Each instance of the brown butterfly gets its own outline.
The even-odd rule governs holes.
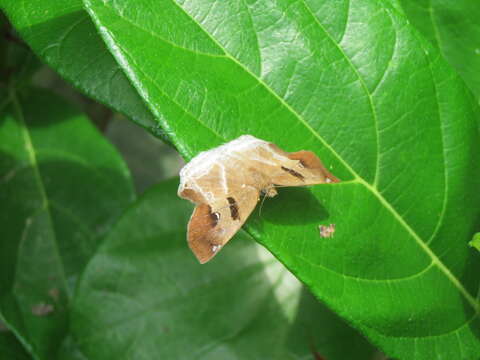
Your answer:
[[[336,182],[340,181],[328,171],[314,153],[309,151],[285,152],[275,145],[250,135],[243,135],[236,139],[216,148],[200,153],[180,170],[179,196],[189,200],[196,204],[188,225],[187,237],[190,248],[201,264],[209,261],[233,236],[242,226],[259,201],[261,192],[270,198],[278,194],[274,186],[300,186]]]

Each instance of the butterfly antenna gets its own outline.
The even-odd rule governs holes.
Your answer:
[[[259,209],[259,216],[261,219],[263,205],[267,196],[266,192],[265,194],[264,192],[263,195]]]

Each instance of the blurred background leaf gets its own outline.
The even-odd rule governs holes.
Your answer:
[[[2,322],[0,322],[0,360],[30,360],[31,358],[20,343],[12,332],[8,330]]]
[[[8,99],[1,110],[0,129],[0,222],[2,226],[2,238],[9,240],[0,242],[0,310],[8,328],[14,330],[30,348],[35,358],[52,358],[66,331],[68,300],[72,295],[76,280],[103,235],[125,207],[135,199],[133,188],[128,170],[116,151],[96,130],[87,118],[57,97],[42,90],[28,89],[28,96],[19,96],[12,87]]]
[[[177,176],[181,167],[184,163],[178,152],[143,129],[137,126],[121,115],[117,114],[111,120],[105,130],[105,135],[116,147],[122,155],[130,170],[136,187],[137,193],[143,193],[146,189],[162,180]]]

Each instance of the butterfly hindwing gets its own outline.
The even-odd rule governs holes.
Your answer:
[[[203,203],[196,206],[189,222],[188,227],[187,239],[190,247],[200,263],[204,263],[210,260],[233,236],[241,227],[254,209],[258,201],[259,193],[254,187],[245,187],[239,189],[235,192],[231,192],[225,197],[213,204],[207,204]]]

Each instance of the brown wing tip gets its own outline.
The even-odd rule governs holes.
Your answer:
[[[199,262],[200,264],[204,264],[211,260],[218,252],[220,250],[221,246],[222,245],[214,245],[206,244],[202,242],[190,242],[189,240],[189,246],[192,251]]]
[[[187,239],[190,248],[200,263],[203,264],[207,262],[216,255],[221,248],[222,245],[220,244],[215,232],[213,230],[217,224],[218,219],[214,213],[212,213],[210,205],[204,204],[200,204],[195,208],[188,225]]]
[[[341,181],[328,171],[316,154],[310,151],[301,150],[297,152],[289,153],[288,158],[292,160],[299,160],[300,162],[305,168],[319,170],[326,179],[326,183],[337,183]]]

